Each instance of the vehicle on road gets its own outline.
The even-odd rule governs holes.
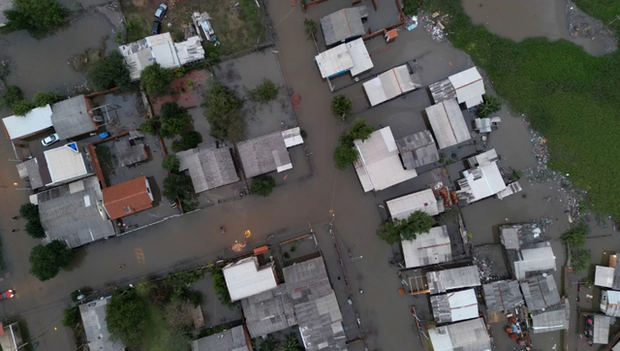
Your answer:
[[[161,23],[158,21],[154,21],[152,25],[152,29],[151,34],[156,35],[160,33]]]
[[[55,133],[51,135],[50,135],[45,138],[41,140],[42,145],[47,147],[48,146],[49,146],[60,140],[58,135],[59,134]]]
[[[15,296],[14,290],[10,289],[8,290],[1,293],[3,294],[0,294],[0,300],[4,300],[12,298]]]
[[[167,5],[162,3],[162,4],[159,5],[154,15],[154,17],[158,20],[164,19],[163,18],[168,8]]]

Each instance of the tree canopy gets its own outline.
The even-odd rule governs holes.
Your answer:
[[[144,301],[136,294],[135,290],[131,289],[120,293],[115,293],[107,306],[105,319],[109,331],[114,339],[120,339],[131,350],[138,350],[142,345],[143,335],[147,311],[147,307]]]
[[[215,267],[212,272],[213,283],[213,287],[215,291],[219,296],[220,301],[224,304],[228,306],[232,306],[232,302],[229,293],[224,276],[223,271],[221,267]]]
[[[483,94],[483,103],[477,106],[476,113],[479,117],[483,118],[488,116],[493,113],[500,111],[502,107],[502,103],[500,99],[492,95],[488,94]]]
[[[197,148],[198,144],[202,142],[202,137],[200,133],[195,131],[190,131],[183,134],[180,140],[174,140],[172,143],[171,148],[174,152],[178,152],[190,149]]]
[[[352,112],[352,103],[344,94],[340,94],[332,97],[331,108],[332,112],[335,117],[340,119],[344,121],[348,119]]]
[[[214,138],[222,140],[238,141],[242,139],[245,133],[245,123],[242,111],[243,101],[236,96],[235,92],[229,89],[222,84],[216,81],[209,81],[209,89],[204,102],[206,118],[210,125],[211,129],[210,133]]]
[[[268,79],[264,79],[259,86],[252,90],[248,91],[248,98],[253,101],[265,103],[274,100],[278,96],[279,88],[275,83]]]
[[[163,159],[162,163],[162,167],[166,170],[170,172],[177,172],[179,171],[180,161],[176,155],[168,155]]]
[[[254,178],[253,179],[250,187],[253,194],[255,194],[266,197],[272,192],[275,185],[275,181],[273,177],[265,175],[261,175]]]
[[[13,113],[18,116],[24,116],[31,111],[34,107],[32,103],[27,100],[22,100],[13,104],[11,108],[12,108]]]
[[[32,33],[39,33],[59,26],[64,20],[68,13],[67,9],[63,8],[60,4],[53,0],[15,0],[13,3],[13,8],[3,12],[9,21],[9,26],[15,29],[24,29],[28,30]]]
[[[340,136],[340,145],[335,150],[333,156],[337,169],[344,170],[350,164],[356,162],[359,156],[354,144],[355,140],[367,140],[375,129],[364,120],[360,119],[356,119],[350,128]]]
[[[49,104],[50,105],[63,100],[67,97],[57,92],[52,91],[50,92],[37,92],[34,96],[32,102],[35,107],[43,107]]]
[[[335,162],[338,169],[342,170],[346,169],[349,165],[353,163],[357,160],[359,156],[357,151],[351,146],[347,144],[340,144],[335,150],[333,156]]]
[[[93,64],[86,75],[91,84],[92,84],[99,90],[107,90],[115,87],[128,88],[131,84],[130,72],[124,58],[121,53],[115,50],[108,57]]]
[[[20,214],[24,219],[28,220],[32,220],[34,219],[39,220],[39,213],[38,206],[29,202],[28,202],[21,205],[19,210]]]
[[[194,191],[191,180],[187,175],[183,174],[176,173],[172,173],[164,179],[163,188],[162,194],[167,198],[173,200],[178,199],[182,202],[192,199]]]
[[[25,99],[23,92],[18,86],[12,85],[8,85],[5,89],[1,97],[0,102],[0,106],[9,108],[13,108],[13,105]]]
[[[383,240],[391,244],[397,243],[403,240],[412,240],[416,238],[418,234],[428,233],[435,223],[434,219],[423,211],[415,211],[406,219],[396,219],[384,223],[378,232],[378,236]]]
[[[41,239],[45,237],[45,232],[40,221],[38,206],[28,202],[29,203],[22,204],[20,208],[20,214],[27,222],[25,228],[27,234],[36,239]]]
[[[161,67],[158,63],[155,63],[149,66],[148,66],[141,72],[140,79],[140,83],[145,90],[147,94],[152,95],[160,95],[164,94],[167,90],[174,77],[174,74],[172,70]]]
[[[72,261],[74,257],[74,252],[71,250],[62,242],[55,240],[45,246],[41,245],[35,246],[31,251],[29,259],[31,266],[30,273],[42,281],[48,280],[56,276],[62,268],[66,268]]]
[[[187,111],[187,110],[181,107],[175,102],[166,102],[161,107],[159,120],[161,121],[160,134],[164,137],[171,137],[181,133],[188,125],[191,121],[191,117]]]

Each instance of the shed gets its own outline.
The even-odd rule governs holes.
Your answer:
[[[252,139],[239,142],[237,146],[239,157],[247,178],[251,178],[263,174],[275,171],[282,172],[293,168],[292,162],[288,153],[287,148],[282,135],[282,132],[278,131]]]
[[[484,83],[481,76],[476,67],[473,67],[451,76],[448,78],[455,90],[457,99],[459,104],[465,103],[467,108],[471,108],[483,102],[482,97],[485,93]]]
[[[438,327],[433,329],[428,330],[429,337],[434,351],[492,351],[491,340],[483,318],[478,318],[470,320]]]
[[[46,159],[42,153],[23,162],[16,165],[20,179],[28,179],[29,186],[34,190],[39,189],[51,183],[51,176],[47,167]]]
[[[609,336],[610,326],[614,324],[615,318],[608,316],[601,315],[595,314],[597,315],[586,315],[586,334],[591,339],[594,344],[605,344],[605,345],[609,343]]]
[[[489,165],[495,163],[500,160],[495,149],[491,149],[473,156],[468,158],[468,163],[471,168]]]
[[[388,210],[393,220],[394,219],[406,219],[413,213],[418,210],[426,213],[431,216],[435,216],[444,211],[444,205],[442,201],[438,201],[431,189],[425,189],[425,190],[400,197],[386,202]]]
[[[444,293],[450,290],[459,289],[467,287],[481,286],[479,272],[477,266],[468,266],[457,268],[447,269],[439,271],[431,271],[426,274],[430,294]]]
[[[367,11],[365,6],[356,7],[346,8],[335,12],[323,17],[320,19],[321,27],[325,39],[325,43],[328,47],[336,43],[343,42],[350,39],[362,36],[366,33],[362,21],[363,17],[367,16]]]
[[[110,219],[113,220],[133,214],[153,207],[153,196],[148,179],[144,176],[138,178],[108,187],[102,189],[103,197],[103,205]]]
[[[371,106],[375,106],[408,92],[412,91],[421,86],[421,81],[419,75],[410,71],[408,65],[403,65],[391,69],[370,80],[363,83],[363,87],[370,102]]]
[[[303,138],[301,134],[301,130],[299,126],[294,128],[288,129],[281,132],[286,146],[288,148],[295,146],[302,145],[304,142]]]
[[[445,294],[431,296],[430,300],[435,321],[439,324],[455,322],[475,318],[479,316],[476,294],[473,288],[461,291],[453,292]]]
[[[435,141],[430,131],[424,129],[424,131],[413,134],[397,140],[396,141],[405,169],[412,169],[435,163],[435,162],[439,161],[440,158]]]
[[[400,159],[398,150],[393,136],[390,127],[385,127],[372,133],[367,140],[355,140],[354,144],[359,156],[358,160],[354,164],[355,169],[361,184],[365,192],[382,190],[397,184],[413,178],[417,176],[415,169],[405,170]]]
[[[440,150],[466,141],[471,139],[470,133],[458,104],[455,99],[450,99],[426,108],[426,114],[430,123]]]
[[[237,301],[275,288],[278,284],[273,261],[264,266],[259,267],[258,259],[254,256],[252,256],[229,264],[223,268],[223,272],[232,302]]]
[[[472,203],[494,195],[500,192],[506,188],[503,178],[496,163],[491,163],[471,169],[462,172],[463,177],[457,181],[460,189],[457,193],[458,198],[468,203]]]
[[[34,108],[24,116],[13,115],[2,119],[6,133],[10,140],[23,139],[41,132],[53,127],[52,120],[52,109],[50,105],[46,105],[45,107]]]
[[[60,139],[68,139],[95,131],[98,127],[93,119],[93,115],[90,111],[91,108],[90,103],[84,95],[79,95],[60,102],[58,102],[52,105],[52,123],[54,128]]]
[[[565,330],[569,328],[570,312],[570,307],[568,299],[564,299],[563,301],[551,308],[547,309],[543,312],[531,313],[532,324],[531,328],[535,334],[561,330]]]
[[[614,280],[614,275],[615,269],[611,267],[600,266],[596,265],[595,274],[594,285],[596,286],[608,288],[612,288]]]
[[[236,182],[239,180],[229,148],[209,148],[199,145],[198,148],[191,149],[179,152],[176,154],[180,162],[179,170],[183,171],[187,170],[191,178],[195,193],[199,193],[205,191]]]
[[[553,251],[549,242],[545,242],[542,247],[538,247],[521,250],[518,255],[518,260],[514,262],[514,275],[517,280],[525,279],[530,274],[539,272],[556,271],[556,263]]]
[[[245,327],[242,325],[192,341],[191,346],[191,351],[249,351],[253,350],[251,344],[249,336]]]
[[[515,280],[506,281],[505,280],[495,282],[483,285],[484,296],[488,312],[501,312],[510,310],[524,304],[524,299],[520,289],[519,282]]]
[[[604,313],[609,316],[620,317],[620,291],[608,290],[602,290],[601,293],[600,306],[600,310]]]
[[[431,84],[428,87],[432,97],[435,104],[437,104],[443,101],[454,99],[456,98],[456,92],[450,80],[449,79],[445,79]]]
[[[108,330],[106,320],[106,309],[110,299],[109,297],[90,302],[79,305],[79,308],[86,338],[88,342],[88,347],[90,350],[107,351],[125,351],[125,346],[122,341],[114,338],[112,336]]]
[[[413,240],[404,240],[401,242],[406,268],[412,268],[426,266],[451,261],[452,257],[451,247],[449,234],[446,226],[432,227],[428,233],[420,234]]]
[[[315,60],[319,69],[322,78],[331,78],[341,74],[350,70],[354,67],[354,62],[350,52],[346,44],[342,44],[322,52],[315,56]]]
[[[552,275],[543,274],[543,275],[536,276],[524,279],[520,281],[520,284],[526,304],[530,311],[544,310],[560,302],[560,296],[554,279]]]

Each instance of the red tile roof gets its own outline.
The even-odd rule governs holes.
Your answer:
[[[147,190],[146,183],[146,177],[143,176],[138,178],[109,187],[103,189],[103,204],[108,214],[112,220],[119,218],[148,209],[152,207],[152,201]]]

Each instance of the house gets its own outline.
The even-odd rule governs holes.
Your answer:
[[[452,254],[449,234],[446,226],[432,227],[428,233],[418,234],[415,240],[403,240],[401,244],[405,261],[406,268],[413,268],[437,264],[444,262],[448,262],[452,260]]]
[[[467,287],[481,286],[479,273],[477,265],[464,267],[427,272],[426,275],[430,294],[444,293],[451,290],[464,288]]]
[[[540,241],[540,236],[542,232],[538,225],[533,223],[517,223],[519,224],[502,225],[499,227],[500,235],[500,240],[503,246],[508,250],[518,250],[522,248],[526,248],[531,244]]]
[[[52,122],[54,129],[61,140],[73,138],[97,130],[98,126],[93,117],[92,111],[92,106],[89,100],[83,95],[79,95],[56,103],[52,105]]]
[[[87,341],[89,350],[108,351],[125,351],[125,346],[121,340],[113,339],[107,327],[106,318],[106,309],[111,297],[107,297],[91,302],[79,305],[79,308]]]
[[[535,333],[542,333],[569,329],[570,313],[570,307],[568,299],[565,299],[551,308],[547,308],[544,312],[536,312],[531,314],[532,325],[530,329]]]
[[[9,22],[5,15],[4,16],[4,11],[12,9],[13,5],[13,0],[0,0],[0,28],[6,26]]]
[[[318,257],[283,268],[284,283],[280,284],[277,288],[240,300],[248,330],[251,338],[261,337],[279,331],[284,330],[297,325],[306,351],[320,351],[324,350],[347,351],[346,338],[342,324],[342,317],[335,294],[331,286],[322,257]]]
[[[602,266],[596,266],[595,273],[594,285],[602,287],[610,288],[616,290],[620,290],[620,268],[616,265],[617,259],[615,254],[609,256],[609,263],[608,267]]]
[[[148,160],[148,155],[145,144],[141,140],[145,136],[139,131],[131,131],[128,138],[116,138],[114,144],[115,154],[120,165],[124,167],[128,166],[132,166],[145,161]]]
[[[397,97],[401,95],[414,90],[422,86],[420,76],[416,73],[414,73],[408,65],[403,65],[391,69],[378,75],[378,76],[363,83],[363,88],[372,107]]]
[[[414,169],[437,162],[440,158],[435,141],[430,131],[426,130],[395,140],[404,165],[404,169]]]
[[[362,38],[361,38],[342,44],[322,52],[315,56],[316,61],[322,78],[331,78],[348,71],[353,77],[361,73],[372,69],[373,65],[372,61]]]
[[[535,273],[541,273],[556,270],[556,263],[553,251],[549,242],[543,242],[535,247],[521,250],[517,252],[517,258],[513,263],[514,271],[514,275],[517,280],[523,279]]]
[[[218,333],[195,340],[191,344],[191,351],[251,351],[253,350],[249,335],[245,327],[243,326],[238,326]]]
[[[438,327],[433,329],[428,330],[429,337],[434,351],[492,351],[491,341],[483,318],[479,318],[470,320]]]
[[[440,149],[442,149],[459,144],[471,139],[470,133],[460,108],[455,99],[450,99],[431,106],[425,109],[426,114]]]
[[[298,145],[303,144],[303,138],[300,137],[300,129],[297,127],[290,130],[272,133],[255,138],[239,142],[237,145],[238,154],[244,171],[247,178],[251,178],[259,175],[276,171],[279,173],[293,168],[292,162],[289,155],[287,148]]]
[[[330,46],[337,43],[344,42],[350,39],[360,37],[366,34],[362,21],[362,19],[369,15],[365,6],[346,8],[335,12],[321,18],[320,21],[322,32],[324,36],[326,46]]]
[[[157,62],[161,67],[171,69],[180,67],[193,62],[204,60],[205,52],[201,44],[201,36],[194,36],[183,42],[178,43],[174,43],[169,32],[150,36],[135,42],[119,46],[119,51],[123,55],[130,70],[130,76],[132,80],[138,80],[143,69]]]
[[[488,312],[502,312],[510,310],[524,304],[524,299],[520,289],[519,282],[515,280],[503,280],[483,285],[484,298]]]
[[[212,189],[239,181],[239,180],[230,151],[228,147],[220,148],[208,148],[200,144],[197,148],[181,151],[176,154],[180,162],[179,171],[188,171],[192,181],[195,193],[198,193]]]
[[[484,101],[482,97],[485,93],[484,83],[482,78],[476,67],[473,67],[451,76],[447,79],[429,85],[429,89],[433,98],[433,101],[437,104],[443,101],[457,98],[458,104],[465,104],[468,109],[478,105]]]
[[[91,176],[64,185],[40,192],[30,197],[30,201],[38,206],[41,223],[45,231],[46,237],[43,241],[47,244],[53,240],[60,240],[66,243],[69,248],[73,248],[115,235],[113,224],[108,218],[102,204],[103,196],[97,176]]]
[[[354,164],[355,169],[361,184],[365,192],[382,190],[397,184],[413,178],[417,176],[417,172],[413,169],[408,170],[403,167],[395,141],[391,131],[390,127],[386,127],[373,132],[367,140],[355,140],[354,144],[359,156],[358,160]]]
[[[434,319],[438,324],[448,323],[477,318],[479,314],[478,309],[478,303],[474,289],[466,289],[468,290],[459,291],[446,294],[436,295],[431,296],[430,298]]]
[[[38,107],[33,109],[24,116],[13,115],[2,119],[5,131],[9,140],[21,140],[42,132],[53,127],[52,120],[52,109],[50,105],[46,105],[45,107]],[[0,9],[0,21],[1,23],[2,12]],[[3,2],[0,0],[0,4]]]
[[[468,203],[472,203],[497,194],[506,188],[506,186],[497,164],[498,157],[494,149],[492,149],[468,159],[471,168],[462,172],[463,178],[458,180],[459,189],[457,193],[458,198]]]
[[[250,257],[231,263],[223,268],[223,272],[232,302],[237,301],[273,289],[277,286],[278,282],[273,262],[271,262],[259,268],[258,258],[254,257]]]
[[[431,189],[425,189],[425,190],[400,197],[386,202],[388,210],[393,220],[407,219],[411,214],[417,211],[422,211],[431,216],[435,216],[444,211],[445,210],[443,201],[438,201]]]
[[[154,199],[148,179],[144,176],[138,178],[108,187],[102,189],[103,197],[103,206],[109,218],[113,220],[127,216],[153,207],[152,203]]]
[[[615,318],[607,316],[595,314],[596,315],[586,315],[586,334],[593,344],[605,344],[605,345],[609,343],[609,333],[611,324],[614,324]]]
[[[24,344],[22,335],[20,327],[18,322],[14,322],[9,324],[0,323],[0,349],[9,351],[17,351],[23,348],[27,344]]]
[[[521,280],[520,284],[526,304],[530,311],[544,310],[560,302],[560,296],[554,279],[552,275],[542,274],[544,275],[535,276]]]
[[[600,306],[600,310],[607,315],[615,317],[620,317],[620,292],[612,290],[602,290],[601,293]]]

